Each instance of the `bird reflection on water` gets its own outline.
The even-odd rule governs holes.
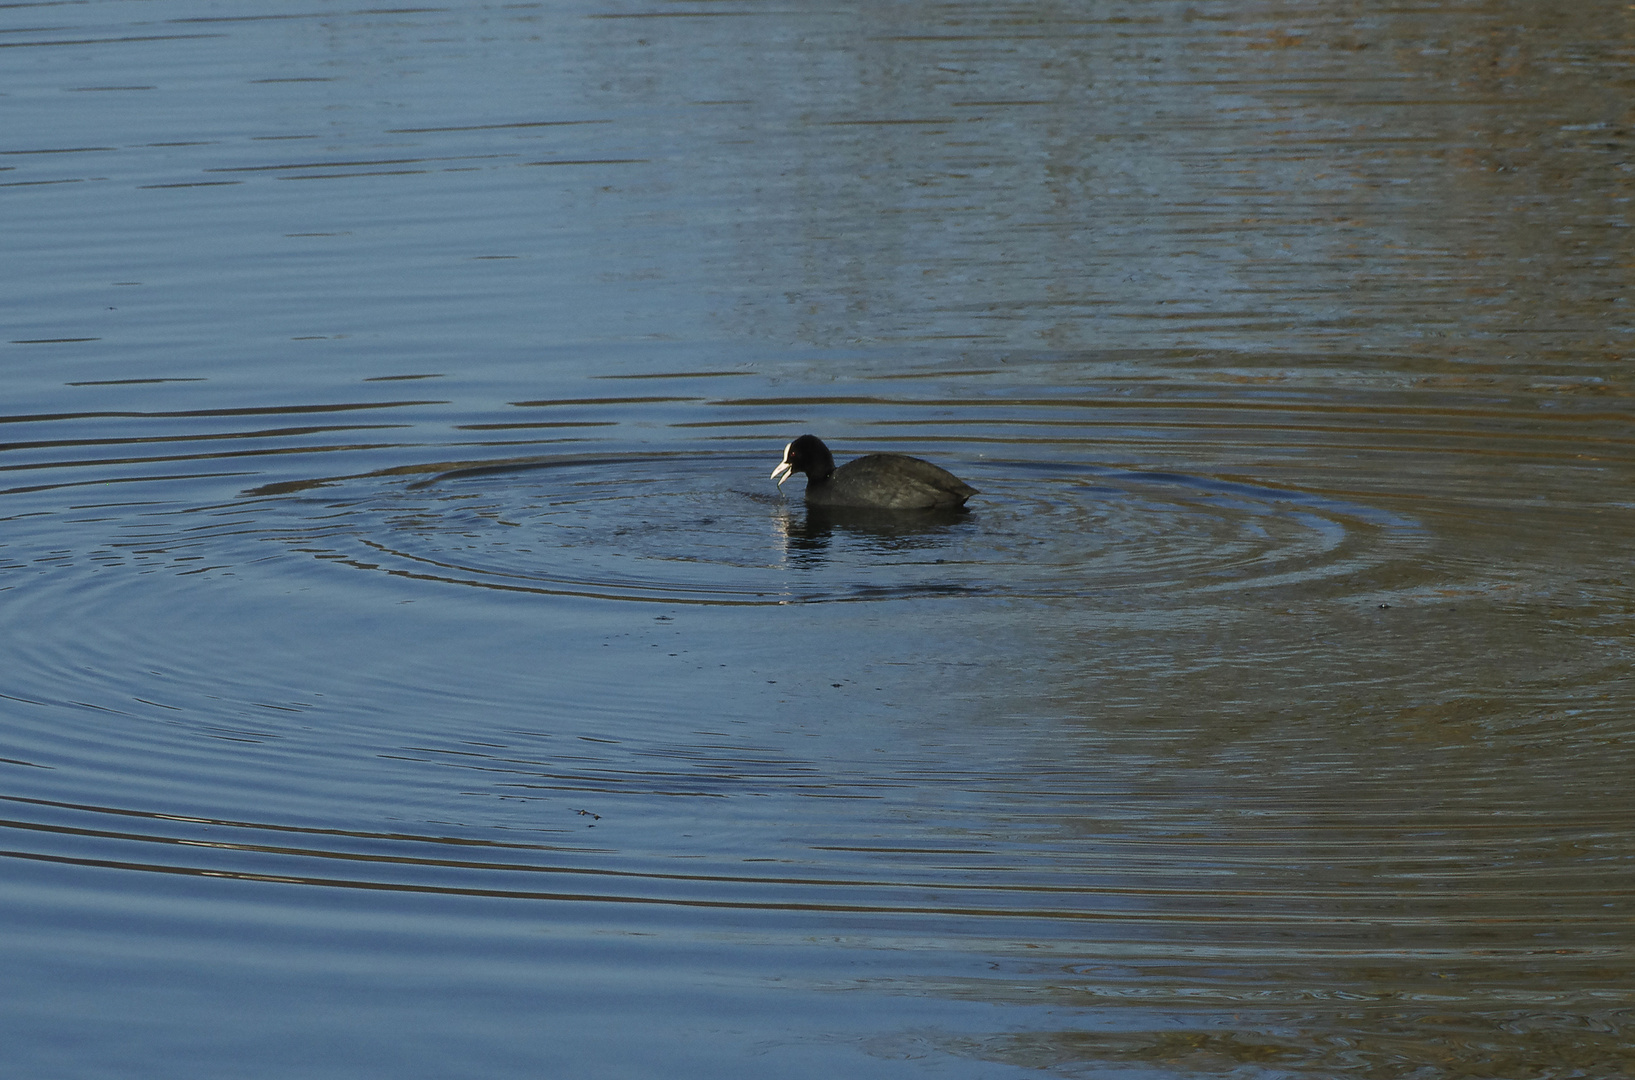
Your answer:
[[[980,519],[963,510],[929,510],[910,514],[869,508],[808,506],[780,507],[773,521],[782,538],[786,557],[796,565],[821,565],[838,545],[852,545],[877,555],[923,554],[920,562],[941,563],[947,561],[937,554],[948,550],[950,541],[976,527]]]

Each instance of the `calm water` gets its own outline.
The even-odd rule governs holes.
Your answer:
[[[463,4],[375,11],[176,0],[9,4],[0,13],[0,451],[0,1060],[13,1076],[451,1077],[1605,1078],[1635,1074],[1635,584],[1635,322],[1631,310],[1635,10],[1595,0],[1566,8],[1483,0],[1406,9],[1307,3]],[[787,440],[809,429],[846,455],[884,448],[931,456],[983,491],[962,518],[884,522],[821,519],[766,479]]]

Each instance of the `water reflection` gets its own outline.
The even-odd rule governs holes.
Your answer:
[[[688,135],[717,132],[722,170],[693,158],[685,189],[711,214],[736,209],[711,225],[706,269],[732,284],[773,276],[777,294],[740,296],[717,316],[735,331],[835,347],[864,341],[1020,348],[1050,346],[1318,349],[1346,342],[1385,352],[1424,349],[1475,360],[1502,336],[1501,354],[1621,341],[1596,322],[1629,323],[1612,229],[1627,228],[1628,114],[1619,95],[1618,53],[1594,27],[1628,21],[1616,5],[1592,5],[1547,32],[1520,28],[1501,3],[1350,19],[1319,8],[1292,18],[1284,8],[1209,9],[1179,2],[1146,4],[1138,15],[1091,13],[1058,5],[855,8],[805,20],[799,37],[778,21],[729,19],[647,37],[653,24],[609,22],[605,45],[641,64],[609,97],[621,103],[693,100]],[[669,62],[683,50],[701,50],[707,62],[694,67]]]
[[[970,511],[961,509],[905,512],[857,508],[803,505],[797,508],[782,508],[776,519],[785,541],[786,556],[803,565],[821,565],[835,540],[860,541],[860,557],[875,555],[886,557],[912,554],[926,556],[951,549],[947,541],[953,531],[972,522]]]

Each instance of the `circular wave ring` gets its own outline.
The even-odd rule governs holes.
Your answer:
[[[871,600],[923,595],[1081,596],[1138,589],[1186,596],[1343,577],[1401,555],[1419,531],[1415,523],[1373,508],[1306,493],[1194,475],[987,459],[952,464],[982,491],[967,513],[837,512],[804,506],[796,480],[782,491],[765,478],[760,456],[696,453],[574,456],[451,470],[427,480],[388,486],[370,477],[371,490],[352,496],[332,489],[305,521],[266,523],[292,548],[363,569],[483,588],[637,601],[730,605]],[[271,499],[263,504],[282,516],[313,507],[313,499]]]

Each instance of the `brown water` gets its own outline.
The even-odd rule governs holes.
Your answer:
[[[1624,4],[1469,3],[1376,11],[1338,4],[484,6],[341,12],[110,0],[0,11],[0,266],[7,292],[0,452],[0,1059],[19,1076],[298,1076],[1614,1077],[1634,1074],[1635,706],[1635,445],[1630,298],[1634,13]],[[822,518],[767,478],[785,442],[816,431],[844,458],[878,448],[930,456],[982,490],[966,516],[886,521]]]

